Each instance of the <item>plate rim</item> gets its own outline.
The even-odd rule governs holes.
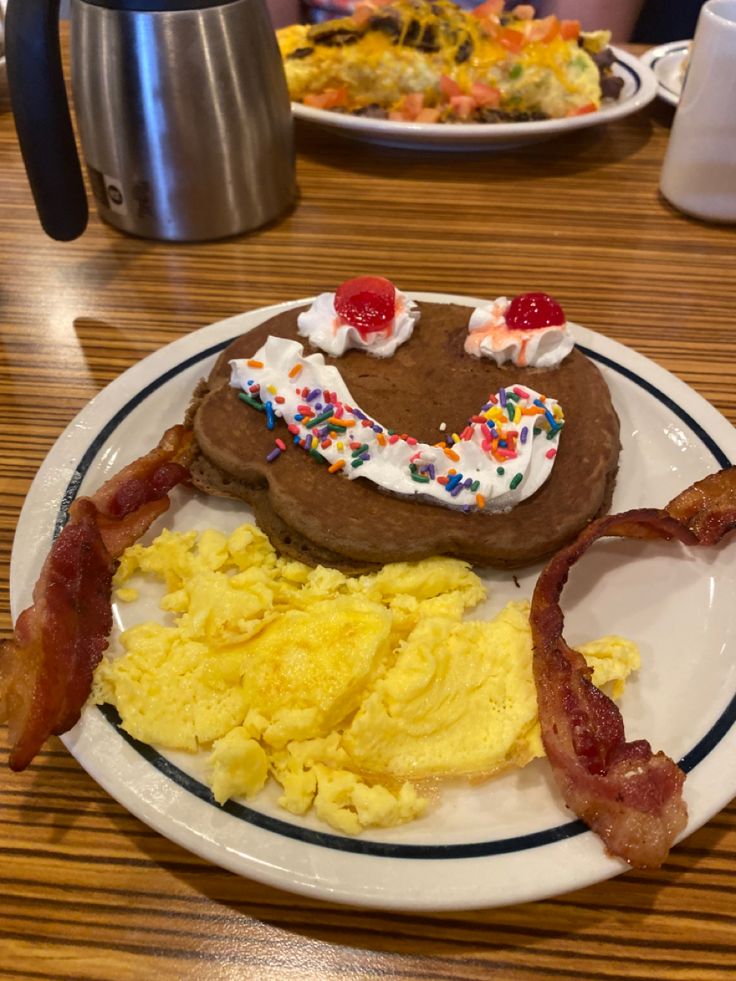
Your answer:
[[[456,125],[441,123],[402,123],[337,113],[305,106],[297,102],[291,102],[293,115],[297,119],[327,128],[348,136],[376,142],[392,141],[407,146],[411,144],[419,148],[465,148],[469,145],[491,148],[503,145],[522,145],[615,120],[641,110],[657,96],[658,81],[653,71],[636,56],[614,45],[610,45],[618,63],[637,77],[638,89],[625,101],[608,103],[596,112],[577,116],[519,123],[468,124]]]
[[[692,43],[692,39],[683,39],[683,40],[667,42],[650,48],[640,56],[641,62],[653,72],[657,81],[657,94],[662,100],[675,107],[679,105],[680,92],[676,92],[662,82],[657,72],[656,65],[665,58],[682,50],[684,56]]]
[[[530,901],[601,881],[624,870],[626,866],[617,860],[592,861],[596,855],[601,858],[600,842],[588,831],[569,839],[591,854],[589,875],[579,876],[551,892],[540,893],[534,889],[518,889],[513,897],[494,902],[486,896],[479,901],[460,898],[406,902],[401,898],[372,895],[356,895],[353,889],[342,891],[306,881],[285,881],[283,871],[243,867],[242,857],[222,853],[216,843],[192,839],[179,827],[174,835],[169,822],[147,808],[146,801],[134,793],[132,797],[110,776],[84,759],[84,720],[62,739],[86,771],[109,793],[132,813],[166,837],[219,866],[279,888],[328,900],[386,909],[412,909],[443,910],[476,908]],[[218,347],[238,330],[243,320],[249,321],[249,331],[277,313],[308,303],[311,298],[303,298],[255,309],[209,325],[175,340],[147,356],[115,379],[76,415],[52,447],[36,475],[20,516],[11,558],[11,607],[15,618],[19,606],[16,547],[23,535],[18,533],[34,488],[50,458],[72,430],[79,428],[81,417],[94,416],[101,396],[122,393],[130,380],[143,371],[142,365],[155,369],[182,360],[171,355],[205,351],[203,343],[218,334]],[[646,367],[646,378],[673,394],[695,402],[697,409],[709,416],[707,433],[721,429],[715,438],[732,442],[731,456],[736,456],[736,431],[720,412],[683,381],[632,348],[587,328],[579,327],[576,340],[595,350],[595,344],[602,345],[616,362],[632,371]],[[459,303],[469,306],[488,301],[466,295],[407,291],[415,300],[430,302]],[[704,818],[683,834],[689,834],[721,809],[730,798],[730,794],[721,802],[716,802]],[[736,736],[731,727],[726,735]],[[449,861],[467,861],[463,858]]]

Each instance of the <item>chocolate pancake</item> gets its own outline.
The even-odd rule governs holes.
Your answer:
[[[378,359],[355,350],[325,361],[338,367],[357,405],[381,424],[430,444],[442,440],[441,422],[449,433],[463,429],[469,419],[499,387],[520,383],[559,401],[565,413],[565,427],[550,477],[535,494],[505,513],[465,512],[428,502],[389,495],[368,480],[332,474],[310,455],[290,446],[273,464],[266,461],[276,434],[290,440],[284,423],[277,420],[277,433],[266,429],[264,415],[243,403],[230,385],[229,359],[252,357],[269,335],[301,340],[296,330],[297,309],[279,315],[233,342],[219,358],[208,380],[197,387],[189,411],[196,440],[191,467],[194,484],[208,493],[242,499],[253,509],[257,523],[281,552],[312,564],[325,564],[356,572],[389,561],[414,560],[440,553],[499,568],[519,567],[543,559],[572,539],[581,528],[610,505],[620,449],[619,424],[606,384],[597,367],[576,349],[555,369],[520,368],[465,354],[469,307],[423,303],[419,322],[411,338],[390,358]],[[305,354],[313,351],[305,341]]]

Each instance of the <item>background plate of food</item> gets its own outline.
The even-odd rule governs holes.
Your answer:
[[[346,137],[399,148],[457,150],[501,150],[528,145],[571,133],[578,130],[607,123],[639,111],[654,99],[658,91],[658,84],[652,72],[634,56],[617,48],[612,48],[616,58],[612,70],[624,82],[618,101],[604,101],[597,111],[565,118],[518,122],[480,123],[436,123],[404,122],[369,118],[314,108],[298,103],[292,103],[292,110],[296,119],[332,129]]]
[[[641,56],[642,63],[654,72],[658,84],[657,93],[660,98],[674,106],[678,105],[684,81],[687,62],[692,40],[684,40],[663,44],[650,49]]]
[[[357,834],[339,832],[312,811],[299,816],[282,809],[273,779],[252,799],[237,797],[218,805],[211,790],[212,770],[207,754],[150,746],[120,729],[111,707],[88,703],[78,724],[62,740],[88,773],[129,811],[174,842],[229,870],[284,889],[333,901],[395,909],[452,909],[486,907],[536,900],[590,884],[625,871],[625,862],[609,857],[598,838],[567,812],[543,758],[484,781],[456,778],[426,783],[418,789],[429,801],[425,814],[394,827],[370,827]],[[723,807],[736,791],[731,761],[736,750],[736,624],[732,600],[736,583],[731,542],[715,549],[689,550],[665,544],[613,541],[599,544],[572,575],[565,597],[569,641],[574,644],[616,632],[637,643],[642,666],[628,681],[620,701],[630,738],[644,737],[679,761],[688,774],[684,789],[690,815],[686,833],[694,831]],[[54,530],[77,494],[90,492],[156,441],[165,427],[181,420],[194,388],[230,341],[298,303],[252,311],[196,331],[144,359],[103,390],[67,428],[50,452],[31,487],[19,521],[11,562],[11,604],[14,618],[27,606]],[[646,358],[588,329],[574,328],[578,348],[601,368],[621,421],[622,453],[612,509],[663,505],[686,486],[736,459],[736,432],[718,412],[684,384]],[[181,486],[173,492],[173,506],[146,534],[148,543],[165,528],[177,532],[211,529],[228,535],[250,518],[242,503],[207,497]],[[539,566],[515,572],[477,570],[488,595],[470,614],[474,620],[495,616],[508,602],[530,599]],[[157,606],[162,589],[142,581],[137,598],[117,595],[111,650],[113,665],[119,652],[119,632],[147,620],[163,622],[166,616]],[[177,706],[181,693],[154,677],[132,688],[143,717],[158,704]],[[482,301],[436,294],[412,294],[418,302],[474,306]]]
[[[551,16],[535,20],[532,6],[518,5],[506,11],[502,0],[488,0],[471,11],[462,10],[447,0],[371,0],[357,5],[354,15],[315,25],[292,25],[277,32],[295,118],[333,128],[347,137],[398,146],[455,149],[498,149],[526,144],[611,120],[639,110],[655,97],[657,83],[651,71],[634,57],[610,45],[609,31],[582,32],[579,23]]]

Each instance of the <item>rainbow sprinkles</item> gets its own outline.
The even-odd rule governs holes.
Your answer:
[[[272,335],[252,358],[231,361],[231,383],[248,406],[264,413],[267,428],[274,430],[278,419],[286,423],[292,444],[327,464],[329,472],[350,478],[365,477],[388,493],[424,499],[452,508],[493,512],[506,511],[537,491],[546,480],[553,468],[565,417],[559,403],[522,385],[507,386],[492,394],[462,428],[436,444],[423,443],[410,434],[394,431],[364,412],[354,401],[337,367],[327,364],[320,352],[305,356],[301,343]],[[274,463],[288,445],[278,438],[267,459]]]

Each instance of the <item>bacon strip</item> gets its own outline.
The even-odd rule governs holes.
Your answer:
[[[112,577],[116,559],[147,530],[151,523],[169,507],[168,492],[177,484],[188,479],[188,470],[179,461],[185,459],[191,440],[191,432],[180,425],[166,431],[158,446],[107,481],[92,497],[80,497],[70,506],[69,520],[51,548],[33,592],[33,604],[18,617],[14,639],[0,643],[0,722],[7,721],[11,745],[10,768],[19,772],[29,764],[49,735],[65,732],[76,723],[90,691],[94,671],[106,647],[112,624],[111,599]]]
[[[685,774],[662,752],[654,753],[646,740],[626,742],[622,717],[616,705],[590,681],[591,672],[581,655],[569,647],[562,636],[564,619],[559,600],[571,567],[600,537],[611,536],[630,538],[676,540],[687,545],[716,545],[736,524],[736,466],[713,474],[684,491],[662,510],[644,509],[606,516],[588,526],[572,544],[556,554],[543,571],[536,584],[530,615],[534,649],[534,670],[543,740],[554,774],[567,805],[601,837],[610,852],[638,868],[657,868],[665,859],[674,840],[687,824],[687,810],[681,794]]]

